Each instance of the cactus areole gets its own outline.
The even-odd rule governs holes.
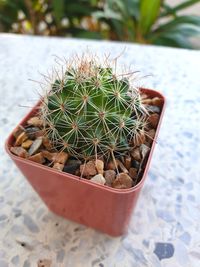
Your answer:
[[[129,151],[134,145],[141,132],[144,134],[145,125],[144,116],[145,110],[141,103],[140,94],[139,90],[130,84],[128,76],[124,75],[116,75],[111,67],[105,67],[98,64],[93,60],[82,59],[76,66],[70,65],[63,72],[62,77],[57,76],[43,100],[40,112],[47,135],[57,149],[64,151],[77,158],[84,159],[103,157],[108,160],[119,155],[123,155]]]

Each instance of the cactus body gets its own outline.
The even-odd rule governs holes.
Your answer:
[[[113,73],[112,68],[108,67],[104,68],[94,62],[85,60],[75,68],[70,66],[62,76],[62,78],[57,78],[52,85],[50,90],[45,97],[41,111],[42,116],[48,136],[57,148],[67,151],[73,156],[85,159],[99,155],[105,156],[108,160],[110,156],[118,153],[123,154],[129,150],[130,146],[134,146],[134,140],[140,131],[144,131],[144,123],[141,116],[143,109],[141,104],[139,91],[130,85],[128,79],[119,79]]]

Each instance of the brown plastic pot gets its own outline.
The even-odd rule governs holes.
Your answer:
[[[13,134],[11,133],[6,142],[6,151],[15,163],[50,210],[58,215],[81,224],[88,226],[106,233],[112,236],[118,236],[123,234],[126,232],[133,209],[135,207],[139,194],[144,183],[151,159],[156,140],[160,126],[165,104],[165,97],[156,91],[145,89],[141,89],[144,93],[148,94],[150,98],[159,97],[163,99],[163,105],[158,126],[156,132],[155,138],[152,145],[143,176],[139,183],[134,188],[120,190],[97,184],[68,173],[57,171],[51,168],[14,155],[10,152],[10,148],[14,142]],[[34,115],[37,110],[38,103],[20,123],[20,125],[24,125],[29,118]]]

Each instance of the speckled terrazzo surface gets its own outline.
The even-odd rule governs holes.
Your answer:
[[[148,46],[143,46],[120,43],[85,41],[70,39],[27,37],[11,35],[0,35],[0,143],[1,162],[0,183],[0,267],[35,267],[39,259],[49,259],[52,267],[88,267],[93,266],[104,267],[124,267],[141,266],[158,267],[200,267],[200,160],[199,156],[200,146],[200,77],[199,72],[200,52]],[[126,47],[125,51],[121,57],[120,63],[128,65],[132,64],[133,68],[141,71],[143,75],[153,74],[140,83],[164,93],[167,99],[167,107],[158,141],[146,182],[141,194],[128,231],[127,235],[117,238],[112,238],[94,230],[63,219],[49,212],[31,187],[6,154],[4,150],[4,141],[8,134],[27,112],[28,108],[19,107],[19,105],[31,106],[37,101],[37,85],[27,79],[41,80],[38,71],[45,72],[54,62],[52,55],[65,56],[88,47],[100,54],[106,51],[115,57]]]

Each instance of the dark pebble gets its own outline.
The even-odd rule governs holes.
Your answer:
[[[75,174],[76,170],[80,167],[81,163],[81,161],[77,160],[70,160],[66,163],[68,164],[64,166],[63,171],[71,174]]]
[[[49,159],[45,159],[45,162],[42,164],[48,166],[48,167],[52,167],[53,166],[53,162],[48,160]]]
[[[169,243],[163,243],[159,242],[155,244],[155,248],[154,252],[157,256],[159,259],[160,260],[167,258],[171,258],[173,256],[174,252],[174,248],[173,244]]]
[[[27,127],[25,131],[29,139],[35,139],[36,135],[36,133],[40,131],[41,130],[37,127],[28,127],[28,129]]]
[[[140,165],[140,163],[138,161],[134,160],[132,162],[132,167],[138,169],[139,169]]]
[[[71,158],[67,161],[67,165],[71,164],[75,164],[79,166],[83,163],[81,161],[77,159],[73,159],[70,157]]]

